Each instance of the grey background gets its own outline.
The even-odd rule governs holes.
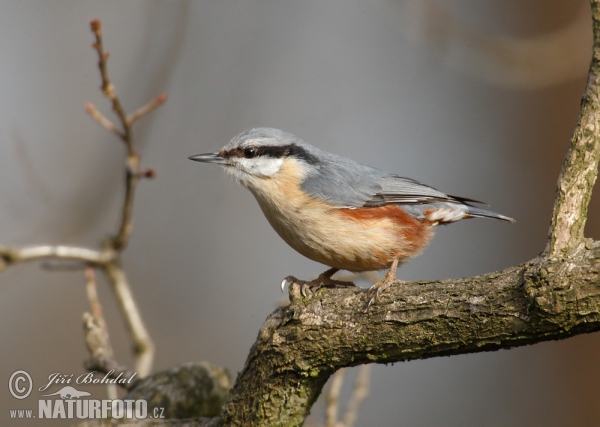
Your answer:
[[[347,0],[288,2],[262,1],[0,1],[0,198],[0,244],[7,246],[42,243],[96,245],[116,227],[122,195],[123,144],[85,115],[83,103],[90,100],[109,116],[109,104],[99,95],[99,78],[88,20],[102,18],[111,77],[129,112],[163,91],[169,93],[168,103],[134,127],[144,166],[155,168],[158,178],[141,183],[136,203],[134,236],[124,255],[124,265],[156,347],[156,370],[189,361],[206,360],[239,371],[263,321],[283,297],[277,286],[287,274],[310,279],[325,268],[296,254],[271,230],[250,193],[227,178],[217,167],[189,162],[189,155],[215,150],[247,127],[269,126],[291,131],[316,146],[386,170],[414,178],[447,192],[488,201],[494,210],[517,218],[516,225],[484,220],[465,221],[442,229],[424,254],[399,270],[398,277],[408,280],[470,276],[496,270],[528,260],[543,250],[554,198],[555,183],[577,115],[589,60],[591,37],[589,11],[585,1],[534,0],[370,1]],[[360,414],[360,426],[565,426],[598,426],[600,389],[600,339],[596,334],[506,351],[374,367],[371,394]],[[12,267],[0,275],[0,420],[8,425],[8,409],[37,407],[37,393],[20,402],[8,395],[7,381],[14,370],[27,369],[39,388],[52,372],[82,374],[85,352],[80,317],[87,308],[82,273],[47,272],[32,264]],[[106,283],[100,282],[100,294],[119,361],[131,365],[130,341]],[[598,194],[594,196],[586,235],[600,239]],[[312,410],[311,422],[321,422],[324,408],[320,400]],[[88,387],[95,398],[105,395],[102,387]]]

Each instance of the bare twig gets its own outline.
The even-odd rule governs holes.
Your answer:
[[[112,358],[114,354],[110,341],[106,324],[103,316],[102,307],[98,298],[94,270],[90,267],[85,269],[86,285],[86,291],[90,307],[91,313],[84,313],[84,325],[86,345],[91,354],[92,358],[98,358],[103,357]]]
[[[154,169],[140,170],[140,159],[133,142],[131,126],[135,121],[147,114],[166,101],[166,94],[162,94],[127,117],[115,89],[108,76],[107,67],[108,52],[104,52],[101,24],[99,20],[94,20],[89,23],[97,41],[92,45],[98,54],[98,66],[100,71],[102,93],[109,99],[123,129],[120,129],[102,114],[89,102],[85,104],[85,108],[92,118],[105,128],[119,137],[125,144],[127,152],[125,163],[125,194],[120,223],[116,234],[107,240],[99,250],[78,247],[42,245],[19,248],[9,248],[0,246],[0,272],[12,264],[39,260],[62,261],[74,261],[68,269],[79,269],[90,266],[103,270],[109,279],[135,344],[136,362],[137,373],[142,377],[149,373],[152,366],[154,347],[132,295],[126,276],[120,265],[120,254],[127,244],[132,232],[132,214],[135,191],[139,178],[152,178],[155,174]],[[93,356],[91,366],[106,373],[125,372],[112,358],[112,353],[95,288],[92,271],[88,269],[86,274],[88,294],[93,314],[86,313],[84,320],[86,327],[86,340],[96,340],[96,344],[87,343]]]
[[[365,365],[360,365],[357,376],[355,381],[353,391],[344,415],[342,421],[342,425],[345,427],[352,427],[356,421],[358,412],[363,402],[369,394],[371,371],[372,365],[369,364]]]
[[[79,261],[83,263],[99,266],[103,266],[115,260],[116,254],[114,251],[101,251],[80,247],[74,247],[59,245],[55,246],[49,245],[41,245],[39,246],[31,246],[20,248],[8,248],[0,246],[0,260],[4,262],[5,267],[11,264],[49,259],[53,259],[73,261]]]
[[[359,366],[358,372],[349,401],[342,419],[338,421],[339,398],[342,385],[346,374],[347,368],[341,368],[332,375],[331,383],[326,395],[325,427],[352,427],[356,421],[359,409],[369,393],[370,382],[371,364]]]
[[[111,284],[116,297],[126,321],[127,326],[134,340],[134,351],[136,355],[136,370],[141,377],[144,377],[150,373],[152,366],[154,354],[154,346],[140,314],[130,289],[124,270],[114,263],[109,263],[104,270]]]
[[[123,140],[124,136],[119,130],[112,122],[99,112],[91,102],[87,102],[85,105],[85,110],[89,113],[91,117],[95,120],[102,126],[109,131],[114,133]]]
[[[92,44],[98,55],[98,65],[102,82],[101,87],[102,93],[111,101],[113,110],[119,119],[122,129],[116,132],[125,143],[127,151],[125,185],[125,198],[122,211],[121,220],[117,234],[109,240],[110,246],[116,250],[122,250],[127,244],[132,231],[132,221],[133,201],[136,187],[140,177],[139,166],[139,155],[135,149],[132,133],[131,124],[128,120],[114,86],[109,79],[107,68],[107,61],[110,53],[104,51],[102,29],[100,20],[95,19],[90,22],[91,29],[96,38],[96,42]],[[102,125],[111,130],[107,125]]]
[[[91,20],[90,25],[97,41],[93,45],[98,55],[98,64],[102,83],[101,88],[104,95],[111,101],[113,110],[119,119],[122,127],[118,134],[125,143],[127,151],[125,174],[125,194],[120,223],[117,234],[107,241],[108,247],[119,252],[125,248],[131,235],[133,226],[132,219],[135,190],[140,178],[154,176],[153,169],[141,173],[139,154],[135,148],[131,126],[133,122],[151,111],[166,101],[166,95],[161,95],[147,105],[139,109],[128,119],[114,86],[109,79],[107,68],[108,52],[104,52],[102,27],[100,20]],[[135,344],[136,362],[136,369],[142,377],[149,373],[152,366],[154,347],[135,303],[125,273],[116,261],[105,266],[105,271],[111,283],[116,296]]]
[[[86,109],[94,119],[110,131],[118,135],[125,143],[127,151],[125,185],[125,196],[119,228],[117,234],[110,239],[108,243],[114,249],[120,252],[127,244],[132,232],[132,223],[133,201],[138,182],[141,177],[154,177],[154,170],[149,170],[145,172],[140,172],[140,159],[139,154],[135,148],[132,130],[132,124],[164,103],[167,99],[167,95],[163,93],[127,117],[116,91],[115,87],[110,80],[107,69],[108,52],[104,51],[102,27],[100,20],[92,20],[90,24],[96,40],[93,46],[98,55],[98,64],[102,83],[101,88],[104,95],[111,101],[113,110],[119,119],[122,129],[118,130],[115,125],[99,113],[92,104],[86,103]]]
[[[90,21],[91,29],[97,39],[93,46],[98,54],[99,60],[98,65],[100,72],[102,82],[101,89],[104,95],[111,100],[113,110],[117,115],[123,125],[123,130],[122,138],[127,146],[129,156],[136,155],[130,133],[131,129],[127,121],[127,117],[123,109],[120,99],[116,94],[115,89],[109,78],[107,68],[107,61],[110,53],[104,51],[103,42],[103,34],[100,20],[97,19]]]
[[[338,413],[340,391],[343,383],[346,372],[346,369],[339,369],[332,377],[330,386],[326,396],[326,404],[325,423],[326,427],[337,427],[338,425],[337,417]]]
[[[167,98],[167,94],[163,93],[151,101],[147,104],[143,106],[127,117],[127,122],[130,126],[137,120],[155,109],[165,102],[166,102]]]
[[[110,341],[107,326],[102,313],[102,307],[98,298],[96,287],[96,282],[93,268],[89,267],[85,269],[86,287],[86,291],[90,306],[91,314],[86,312],[83,316],[84,324],[85,341],[91,356],[92,360],[100,357],[109,358],[113,358],[113,350]],[[114,399],[118,398],[115,384],[107,384],[107,391],[109,399]]]

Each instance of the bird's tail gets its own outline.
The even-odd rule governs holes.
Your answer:
[[[469,205],[467,205],[468,209],[467,210],[467,215],[474,217],[483,217],[501,220],[513,223],[517,222],[515,219],[505,216],[495,212],[483,209]]]

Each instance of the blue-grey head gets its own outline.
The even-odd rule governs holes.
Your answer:
[[[303,176],[310,172],[309,169],[317,167],[319,160],[319,150],[291,134],[277,129],[269,128],[255,128],[242,133],[235,137],[224,147],[219,152],[201,154],[189,157],[189,159],[201,162],[218,164],[224,166],[226,171],[242,184],[252,190],[261,185],[261,181],[275,176],[282,168],[286,162],[293,162]]]

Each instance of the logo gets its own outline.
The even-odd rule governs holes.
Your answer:
[[[54,393],[48,394],[42,396],[50,396],[59,395],[63,399],[72,399],[79,398],[83,396],[89,396],[92,394],[91,393],[83,391],[79,391],[76,389],[70,386],[66,386]]]
[[[32,390],[33,383],[31,377],[27,372],[22,370],[14,371],[9,380],[9,391],[14,398],[19,399],[24,399],[29,396]],[[24,383],[27,385],[20,385]]]
[[[77,377],[72,374],[54,373],[48,376],[48,381],[42,386],[38,388],[39,392],[49,391],[48,389],[51,385],[64,385],[53,393],[41,394],[38,398],[37,412],[33,409],[8,410],[11,419],[131,419],[163,418],[164,408],[152,408],[149,414],[147,401],[139,399],[91,399],[92,393],[78,389],[70,385],[63,384],[117,384],[130,383],[136,375],[135,373],[129,378],[122,378],[122,374],[115,378],[111,378],[114,372],[110,372],[102,378],[94,377],[95,372],[82,374]],[[8,383],[9,393],[16,399],[23,400],[31,394],[33,387],[33,381],[29,373],[23,370],[17,370],[11,376]]]

